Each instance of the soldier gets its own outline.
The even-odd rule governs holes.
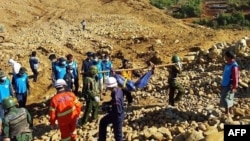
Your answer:
[[[85,77],[83,87],[83,94],[86,100],[86,108],[82,119],[82,123],[83,125],[87,123],[89,120],[89,115],[91,112],[92,116],[91,121],[97,119],[98,117],[99,103],[100,101],[98,89],[98,84],[97,77],[98,71],[97,67],[93,65],[93,66],[90,67],[89,72],[89,76]]]
[[[171,106],[175,106],[175,102],[180,101],[182,96],[183,96],[184,92],[184,90],[181,84],[180,85],[177,81],[178,74],[180,74],[182,70],[182,66],[181,65],[179,56],[175,55],[172,58],[172,63],[175,63],[175,65],[170,67],[169,70],[169,76],[168,81],[170,90],[169,91],[169,103]],[[178,90],[178,92],[176,96],[175,95],[175,91]]]
[[[100,120],[99,131],[99,137],[98,141],[106,141],[106,137],[107,129],[108,124],[112,124],[114,130],[113,130],[115,138],[116,141],[122,141],[123,139],[122,128],[124,117],[124,101],[122,89],[118,87],[117,80],[113,77],[109,77],[106,81],[106,85],[107,89],[111,91],[111,101],[104,103],[104,108],[102,108],[108,112],[109,113]],[[108,107],[111,106],[110,108],[105,108]]]
[[[9,98],[4,99],[3,104],[4,109],[6,110],[6,114],[3,121],[3,141],[32,141],[33,137],[32,132],[33,123],[32,118],[29,112],[24,108],[17,108],[14,99],[11,97],[7,97]]]

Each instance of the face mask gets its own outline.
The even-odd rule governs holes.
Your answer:
[[[95,58],[94,61],[97,62],[98,60],[98,58]]]
[[[62,64],[65,65],[66,63],[66,61],[63,61]]]
[[[109,61],[109,58],[106,58],[105,61]]]
[[[70,70],[70,73],[73,73],[73,70]]]

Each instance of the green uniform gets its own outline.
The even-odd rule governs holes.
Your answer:
[[[3,130],[4,138],[10,138],[11,140],[12,141],[30,141],[33,139],[32,130],[29,128],[33,126],[33,123],[32,118],[28,111],[24,108],[21,108],[11,107],[8,112],[5,116],[3,122]]]
[[[181,96],[182,97],[184,93],[184,89],[180,83],[178,83],[177,78],[179,73],[180,75],[181,71],[181,70],[176,67],[178,66],[171,66],[169,72],[169,77],[168,81],[170,90],[169,91],[169,104],[173,106],[174,106],[175,101],[177,101],[181,100]],[[178,92],[176,96],[175,95],[175,91],[178,90]]]
[[[95,101],[95,96],[99,96],[98,89],[98,81],[93,77],[85,77],[83,87],[83,93],[85,96],[86,102],[86,106],[84,114],[82,120],[82,124],[86,124],[89,120],[89,116],[90,112],[92,116],[91,119],[92,120],[97,119],[98,115],[99,105],[99,103]]]

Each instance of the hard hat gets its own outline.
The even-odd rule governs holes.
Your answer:
[[[4,109],[8,109],[12,107],[16,106],[16,103],[12,97],[9,97],[3,100],[3,107]]]
[[[172,62],[175,63],[180,62],[180,59],[178,55],[174,55],[172,58]]]
[[[112,88],[113,87],[117,87],[118,83],[117,85],[117,81],[116,78],[112,77],[110,77],[106,79],[106,87]]]
[[[92,75],[96,75],[98,72],[98,70],[96,66],[92,65],[89,70],[90,74]]]
[[[57,88],[61,88],[65,86],[67,86],[67,85],[64,79],[59,79],[57,80],[56,81],[54,87]]]

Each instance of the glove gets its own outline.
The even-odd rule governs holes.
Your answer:
[[[97,96],[94,97],[95,101],[99,103],[100,102],[100,98]]]

